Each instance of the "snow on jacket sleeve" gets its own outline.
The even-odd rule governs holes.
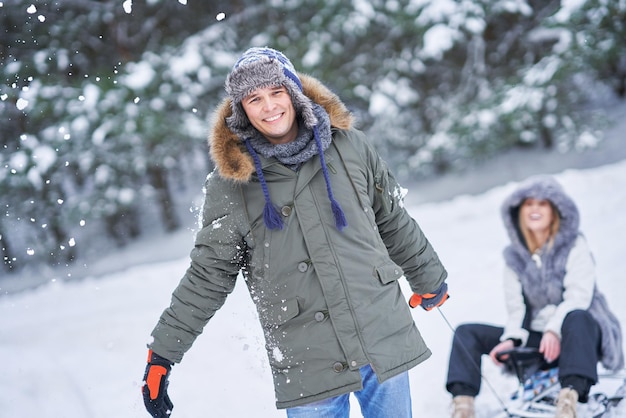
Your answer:
[[[438,288],[447,277],[447,273],[437,254],[418,224],[405,209],[403,199],[405,193],[380,156],[368,145],[367,149],[369,162],[374,174],[374,185],[373,207],[379,232],[388,250],[391,259],[402,268],[412,290],[417,293],[428,293]]]
[[[227,297],[234,289],[237,277],[244,261],[245,250],[240,227],[237,223],[241,217],[235,213],[243,207],[237,187],[230,185],[211,174],[207,179],[203,211],[202,228],[197,234],[189,268],[172,294],[171,304],[162,314],[152,334],[154,340],[149,346],[154,352],[174,362],[180,362],[184,354],[191,346],[206,324],[224,303]]]

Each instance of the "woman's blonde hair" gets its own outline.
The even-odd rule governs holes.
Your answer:
[[[524,239],[526,246],[532,255],[534,253],[543,245],[539,243],[534,239],[534,235],[530,233],[530,231],[523,223],[522,218],[519,214],[522,211],[518,211],[518,222],[518,227]],[[548,249],[552,247],[556,235],[559,230],[560,224],[560,215],[555,205],[548,199],[552,212],[553,218],[550,227],[549,237],[546,244]],[[520,205],[520,209],[526,200],[525,198]]]

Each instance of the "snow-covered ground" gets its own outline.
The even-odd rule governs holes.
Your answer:
[[[57,280],[31,290],[0,297],[0,356],[2,360],[0,384],[0,416],[52,418],[147,417],[139,394],[149,334],[188,263],[186,256],[159,260],[149,254],[153,244],[127,248],[126,258],[145,261],[99,277],[86,275],[82,280],[65,281]],[[500,253],[507,241],[498,213],[500,203],[516,184],[509,182],[476,195],[462,195],[441,202],[407,206],[432,242],[449,271],[450,300],[438,311],[414,310],[414,317],[434,355],[410,372],[415,417],[447,417],[450,399],[444,388],[452,329],[465,320],[502,323],[504,315],[500,278],[503,265]],[[284,416],[284,412],[275,410],[271,377],[265,356],[262,334],[244,285],[241,281],[224,307],[208,325],[182,363],[174,367],[171,377],[170,393],[175,405],[173,417],[250,417],[267,418]],[[617,316],[626,325],[626,305],[622,300],[626,292],[626,260],[623,239],[626,235],[626,164],[626,160],[592,169],[563,171],[555,176],[580,206],[582,227],[597,260],[597,281]],[[515,387],[516,381],[487,363],[483,369],[485,377],[504,400]],[[486,384],[477,400],[481,418],[491,417],[501,407],[494,394]],[[158,243],[164,248],[191,247],[192,235]],[[116,264],[115,257],[109,257],[107,262]],[[358,408],[355,404],[353,416],[358,416]]]
[[[149,334],[188,264],[187,256],[193,244],[193,226],[177,233],[136,242],[123,249],[82,261],[70,270],[43,271],[28,278],[29,271],[0,280],[0,371],[0,417],[51,418],[147,417],[140,394]],[[626,102],[610,111],[618,124],[607,131],[607,138],[596,150],[562,155],[530,150],[508,154],[465,173],[455,173],[410,185],[406,204],[432,242],[449,271],[450,300],[438,311],[414,310],[414,317],[434,356],[411,371],[414,417],[443,418],[449,416],[449,395],[443,390],[453,329],[463,321],[480,321],[501,324],[505,316],[500,279],[503,264],[500,253],[507,240],[498,214],[500,203],[519,181],[534,173],[553,173],[580,206],[581,225],[597,260],[598,283],[621,322],[626,325],[626,306],[622,299],[626,293],[626,256],[624,240],[626,233],[626,147],[623,140],[626,127]],[[234,293],[200,336],[181,364],[174,367],[169,390],[175,406],[174,418],[202,418],[285,417],[284,412],[275,410],[271,377],[265,355],[262,333],[243,283],[239,283]],[[480,418],[490,418],[503,408],[500,403],[514,390],[517,382],[486,361],[482,370],[487,382],[477,400]],[[611,381],[601,389],[613,390],[617,383]],[[360,416],[355,403],[352,416]]]

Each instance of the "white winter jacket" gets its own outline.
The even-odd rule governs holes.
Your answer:
[[[593,296],[596,277],[593,257],[583,236],[579,235],[568,257],[566,267],[566,273],[563,280],[564,289],[562,302],[558,305],[548,305],[538,312],[530,324],[531,330],[541,332],[551,331],[560,338],[562,324],[567,314],[574,310],[587,310],[590,306]],[[529,333],[522,326],[526,310],[523,298],[522,286],[518,276],[509,266],[505,266],[504,277],[504,291],[508,318],[501,341],[511,338],[520,339],[525,346]],[[532,257],[536,263],[542,263],[539,254]]]

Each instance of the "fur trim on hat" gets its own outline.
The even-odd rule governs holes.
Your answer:
[[[254,163],[252,159],[240,137],[229,127],[227,120],[232,114],[231,97],[223,100],[216,110],[213,116],[211,132],[208,139],[210,156],[217,169],[218,174],[227,179],[238,182],[247,182],[255,171]],[[310,76],[298,72],[298,76],[302,83],[304,96],[323,107],[330,117],[331,128],[350,129],[353,124],[353,116],[339,97],[318,80]]]
[[[292,64],[286,56],[279,51],[266,47],[254,47],[247,50],[234,65],[231,72],[226,79],[225,88],[231,100],[231,115],[225,118],[225,122],[229,128],[245,145],[259,179],[264,194],[265,202],[263,220],[268,229],[282,229],[284,226],[282,218],[276,206],[272,203],[260,160],[258,155],[258,151],[249,140],[259,133],[250,122],[241,103],[248,96],[258,89],[279,86],[283,87],[287,90],[299,124],[303,124],[303,129],[311,131],[317,147],[322,171],[336,226],[340,231],[347,226],[345,214],[333,194],[329,175],[325,160],[323,144],[320,135],[317,116],[315,114],[314,104],[303,92],[303,85]],[[319,110],[318,114],[326,119],[326,115],[319,104],[315,108]],[[328,140],[327,145],[332,139],[332,133],[328,130],[325,136]]]
[[[290,96],[296,113],[303,121],[307,128],[311,129],[318,123],[312,108],[311,100],[303,94],[301,81],[291,62],[280,52],[270,48],[261,48],[255,47],[246,51],[234,66],[225,83],[226,92],[231,99],[232,115],[226,120],[230,129],[244,140],[254,135],[255,129],[251,124],[241,104],[242,100],[253,92],[258,89],[277,86],[285,86]]]

